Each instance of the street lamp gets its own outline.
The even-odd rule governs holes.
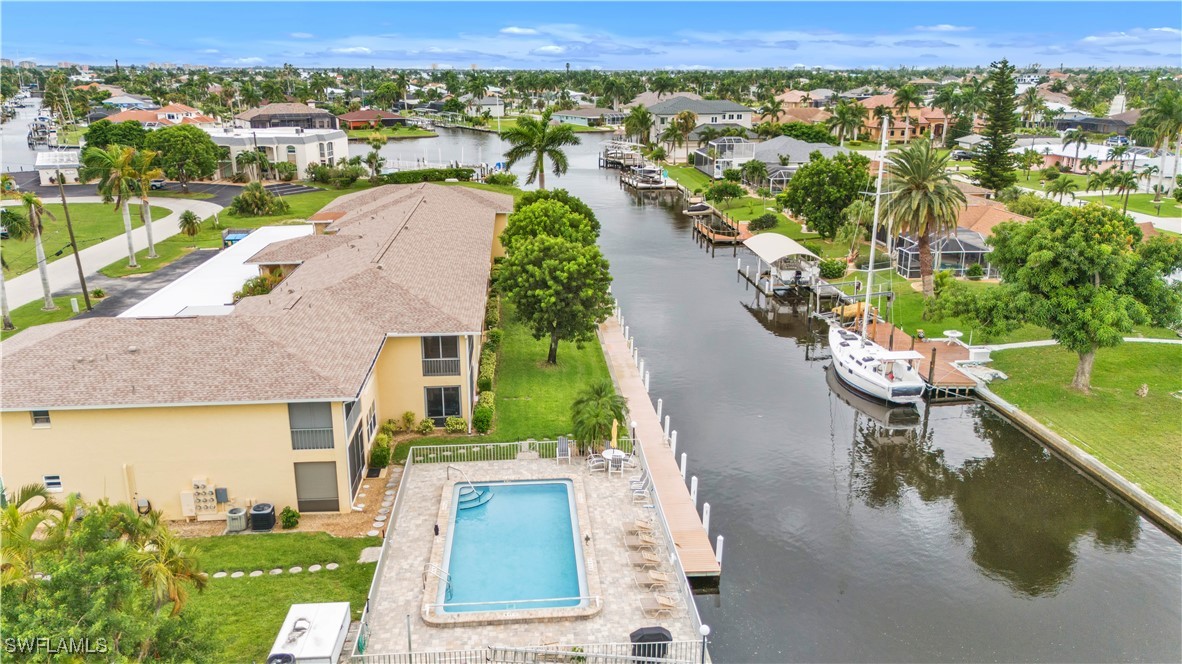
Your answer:
[[[711,631],[711,628],[706,624],[700,625],[699,632],[702,637],[701,659],[701,663],[705,664],[706,660],[706,654],[708,638],[707,638]]]

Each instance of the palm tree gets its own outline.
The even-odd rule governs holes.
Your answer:
[[[1123,163],[1125,159],[1125,155],[1129,152],[1129,146],[1125,145],[1117,145],[1109,148],[1106,155],[1106,161],[1119,161],[1118,169],[1123,170]]]
[[[706,125],[698,132],[697,141],[699,147],[722,136],[722,132],[714,126]]]
[[[1104,203],[1105,191],[1111,187],[1113,179],[1113,172],[1110,170],[1099,172],[1091,173],[1088,177],[1085,184],[1085,191],[1097,190],[1100,192],[1101,202]]]
[[[759,113],[766,118],[770,116],[772,122],[778,123],[784,112],[783,101],[775,98],[769,98],[759,107]]]
[[[28,211],[27,215],[28,223],[34,239],[37,264],[43,290],[43,311],[50,311],[58,309],[53,300],[47,272],[47,260],[43,245],[43,230],[42,217],[47,216],[53,219],[53,215],[46,210],[42,201],[34,192],[28,191],[21,194],[21,201]]]
[[[836,132],[839,138],[839,145],[843,146],[847,135],[856,135],[857,130],[861,128],[868,112],[867,108],[860,103],[842,99],[836,105],[831,116],[826,122],[829,129]]]
[[[686,145],[687,154],[686,157],[688,163],[688,136],[697,126],[698,120],[697,115],[691,111],[687,110],[678,113],[672,118],[671,122],[672,126],[676,127],[682,138],[682,143]]]
[[[923,102],[922,96],[918,90],[913,86],[908,84],[901,87],[894,93],[894,107],[904,119],[904,143],[909,143],[910,111],[913,107],[921,107]]]
[[[0,209],[0,225],[6,229],[9,240],[20,241],[26,239],[33,233],[27,217],[12,209],[6,207]],[[0,316],[3,330],[11,330],[15,329],[8,306],[4,273],[9,267],[3,256],[0,254]]]
[[[634,137],[639,142],[648,145],[650,142],[650,138],[655,119],[651,112],[642,104],[638,104],[637,106],[633,107],[624,120],[624,127],[627,134]]]
[[[138,190],[141,200],[141,220],[145,228],[148,249],[147,258],[157,258],[154,246],[151,211],[149,196],[151,180],[164,177],[164,171],[154,165],[158,152],[146,149],[142,149],[135,152],[131,165],[132,175],[136,178]]]
[[[194,237],[200,233],[202,221],[192,210],[184,210],[181,214],[178,220],[178,227],[181,233],[188,237]]]
[[[1081,131],[1068,132],[1062,139],[1062,146],[1067,147],[1074,145],[1075,149],[1075,154],[1072,167],[1073,171],[1078,167],[1079,157],[1079,152],[1081,148],[1086,148],[1088,144],[1087,136]]]
[[[1022,114],[1023,122],[1028,125],[1032,124],[1035,112],[1041,103],[1042,99],[1036,86],[1031,86],[1024,91],[1020,96],[1017,103],[1022,107]]]
[[[129,205],[133,190],[137,183],[136,175],[133,166],[136,149],[112,144],[105,149],[95,148],[86,148],[82,159],[84,166],[81,175],[83,180],[98,179],[98,191],[105,202],[114,202],[116,209],[122,209],[122,213],[129,256],[128,267],[138,267],[131,233],[132,229]]]
[[[616,392],[610,380],[602,380],[588,385],[577,397],[571,405],[571,418],[574,435],[581,448],[596,448],[611,436],[613,422],[624,423],[628,410],[626,400]]]
[[[1046,191],[1049,196],[1053,197],[1057,195],[1061,204],[1065,195],[1071,195],[1075,200],[1075,192],[1079,187],[1078,183],[1069,177],[1063,176],[1050,181],[1046,186]]]
[[[1037,151],[1031,148],[1026,148],[1019,156],[1020,164],[1024,167],[1027,181],[1029,181],[1031,168],[1043,161],[1043,156]]]
[[[1084,170],[1085,174],[1090,172],[1099,166],[1099,161],[1095,156],[1089,155],[1080,160],[1079,164]]]
[[[1163,183],[1165,165],[1166,147],[1173,141],[1178,142],[1174,154],[1174,172],[1177,176],[1179,154],[1182,150],[1182,93],[1168,89],[1160,92],[1152,99],[1149,106],[1144,110],[1140,122],[1153,129],[1156,138],[1155,147],[1159,154],[1158,183],[1156,191],[1155,202],[1159,201],[1165,190]]]
[[[261,181],[261,167],[265,160],[264,155],[260,152],[253,150],[246,150],[236,155],[234,160],[237,167],[242,170],[250,169],[253,172],[255,181]]]
[[[660,140],[670,146],[671,163],[676,163],[676,148],[683,143],[683,138],[678,127],[672,123],[667,125],[660,135]]]
[[[526,117],[519,118],[515,126],[503,131],[500,137],[512,145],[505,154],[507,168],[511,168],[514,164],[529,157],[533,158],[526,184],[533,183],[536,178],[540,189],[545,189],[545,162],[548,158],[552,164],[552,172],[557,176],[566,173],[568,166],[567,158],[561,147],[580,144],[580,139],[575,135],[572,126],[564,124],[550,125],[552,111],[548,109],[542,112],[541,119]]]
[[[382,157],[379,151],[375,150],[368,152],[365,158],[365,164],[370,168],[372,176],[376,178],[386,163],[386,159]]]
[[[758,123],[754,128],[755,134],[760,138],[765,140],[782,134],[781,125],[770,122]]]
[[[1136,173],[1129,171],[1119,170],[1112,175],[1111,187],[1117,191],[1118,197],[1123,196],[1125,200],[1124,210],[1127,214],[1128,196],[1132,192],[1136,190],[1138,183],[1138,177]]]
[[[152,590],[158,613],[165,604],[172,603],[171,615],[175,616],[183,609],[188,599],[188,584],[202,592],[208,582],[208,575],[200,570],[200,566],[187,546],[183,546],[178,538],[166,528],[158,527],[146,545],[138,549],[132,557],[145,586]]]
[[[963,192],[953,184],[947,171],[948,154],[939,155],[928,139],[922,139],[891,155],[886,165],[890,183],[889,192],[883,204],[883,213],[892,221],[897,233],[906,232],[916,237],[920,259],[920,269],[924,295],[930,297],[934,295],[933,268],[931,242],[932,234],[955,230],[960,211],[966,202]]]
[[[0,586],[6,590],[19,589],[23,596],[36,580],[35,555],[46,543],[43,533],[61,515],[61,508],[43,484],[25,485],[12,494],[0,495]]]
[[[741,168],[743,177],[752,185],[758,186],[764,182],[768,175],[767,165],[762,161],[758,159],[753,159],[744,163]]]

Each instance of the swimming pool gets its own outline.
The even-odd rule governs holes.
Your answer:
[[[436,601],[444,613],[456,613],[540,609],[585,606],[587,593],[587,581],[572,482],[567,480],[476,483],[477,491],[491,491],[492,497],[478,506],[460,508],[461,492],[468,493],[468,483],[457,483],[453,489],[451,522],[442,564],[450,579],[450,588],[441,582]]]

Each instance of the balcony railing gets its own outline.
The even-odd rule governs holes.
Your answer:
[[[460,358],[454,358],[430,359],[424,358],[422,362],[424,376],[453,376],[460,375]]]
[[[307,428],[305,429],[291,429],[292,449],[297,450],[332,449],[334,446],[334,438],[332,428]]]

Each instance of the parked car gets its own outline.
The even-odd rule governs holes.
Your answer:
[[[165,178],[159,178],[157,179],[152,179],[149,184],[150,189],[155,190],[160,190],[165,188],[166,182]]]
[[[1127,136],[1113,136],[1105,140],[1105,145],[1110,147],[1115,146],[1127,146],[1131,144]]]
[[[969,160],[973,159],[974,155],[971,151],[961,149],[951,151],[951,158],[955,161],[962,161]]]

